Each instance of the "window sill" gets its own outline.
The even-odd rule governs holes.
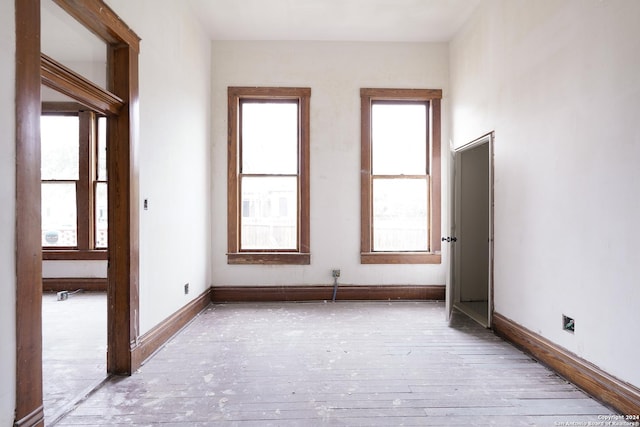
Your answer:
[[[282,253],[266,252],[262,253],[258,252],[241,252],[239,253],[227,253],[228,260],[227,263],[231,265],[251,264],[264,265],[310,265],[310,253]]]
[[[441,254],[417,252],[363,252],[361,255],[361,264],[441,264]]]
[[[78,250],[74,249],[66,250],[60,250],[42,249],[42,259],[45,260],[108,260],[108,250]]]

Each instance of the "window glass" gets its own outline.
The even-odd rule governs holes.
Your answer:
[[[255,102],[245,101],[241,103],[242,109],[241,113],[242,133],[241,174],[296,174],[298,170],[298,102]]]
[[[42,245],[56,247],[73,247],[77,245],[77,220],[76,197],[76,186],[75,182],[46,182],[42,184]]]
[[[243,177],[241,183],[242,216],[241,227],[241,250],[263,249],[286,250],[297,250],[297,177]]]
[[[422,175],[426,173],[427,146],[426,131],[427,108],[424,103],[397,104],[392,103],[373,103],[371,117],[372,137],[372,174],[377,175]]]
[[[428,188],[426,179],[373,179],[373,251],[428,251],[428,214],[427,210]]]
[[[108,243],[107,236],[108,228],[107,205],[107,183],[101,182],[96,182],[95,201],[95,244],[96,248],[106,248]]]
[[[106,133],[107,117],[98,117],[97,122],[97,179],[100,181],[107,181],[106,156]]]
[[[41,180],[77,180],[79,176],[79,116],[43,115],[41,119]]]

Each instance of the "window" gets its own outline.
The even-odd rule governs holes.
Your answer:
[[[255,88],[229,87],[228,92],[229,134],[228,149],[228,264],[310,264],[309,243],[309,108],[310,88]]]
[[[106,164],[106,117],[100,116],[90,111],[81,111],[81,106],[74,103],[45,103],[41,120],[42,242],[46,259],[54,259],[58,256],[83,258],[82,253],[107,249],[107,187]],[[106,258],[105,253],[94,255],[98,258]]]
[[[361,89],[361,264],[379,264],[440,263],[440,108],[441,90],[392,89]]]

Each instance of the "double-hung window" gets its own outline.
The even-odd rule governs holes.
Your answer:
[[[370,264],[435,263],[440,262],[440,90],[390,89],[361,89],[361,263]]]
[[[309,243],[309,108],[310,88],[229,87],[228,95],[228,264],[310,264]]]
[[[107,239],[107,187],[106,164],[106,118],[96,114],[75,103],[45,103],[41,117],[42,243],[45,259],[106,259]]]

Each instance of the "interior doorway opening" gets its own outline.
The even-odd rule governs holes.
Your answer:
[[[109,149],[107,164],[110,184],[107,189],[108,211],[108,242],[119,242],[109,248],[107,295],[107,373],[130,375],[141,363],[138,353],[138,330],[139,232],[137,142],[138,116],[138,68],[139,38],[102,0],[85,0],[81,5],[71,0],[51,0],[106,43],[107,54],[106,79],[108,89],[101,87],[77,72],[43,53],[41,49],[41,0],[22,0],[15,3],[16,25],[16,165],[16,259],[16,357],[19,362],[16,367],[16,384],[15,425],[41,425],[44,421],[42,378],[42,300],[43,290],[42,259],[42,233],[40,145],[41,84],[64,94],[85,106],[108,117],[107,134]]]
[[[453,235],[452,249],[453,261],[452,282],[453,290],[451,294],[453,301],[452,307],[472,318],[485,327],[490,327],[493,307],[493,135],[492,132],[455,150],[454,157],[454,166]]]
[[[42,109],[41,130],[42,262],[43,289],[42,302],[42,354],[43,400],[45,424],[50,425],[59,420],[79,401],[107,378],[107,277],[108,237],[106,151],[106,125],[107,117],[44,85],[41,89]]]

